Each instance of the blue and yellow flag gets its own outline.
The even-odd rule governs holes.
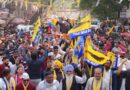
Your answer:
[[[78,36],[82,36],[86,35],[91,34],[92,28],[91,30],[92,26],[90,16],[89,16],[85,17],[85,18],[81,20],[81,22],[72,28],[68,33],[69,34],[71,38],[76,38]]]
[[[72,59],[72,63],[77,64],[78,64],[78,60],[79,50],[78,43],[80,38],[79,36],[76,40],[75,38],[74,45],[74,49]]]
[[[109,60],[108,56],[107,56],[102,53],[97,51],[92,48],[89,40],[86,40],[86,44],[84,52],[84,57],[89,60],[95,63],[96,64],[101,64],[101,65],[106,63],[107,60]]]
[[[32,41],[34,41],[37,34],[41,25],[40,17],[39,16],[36,22],[34,27],[34,31],[32,37]]]

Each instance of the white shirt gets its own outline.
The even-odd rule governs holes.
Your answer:
[[[60,86],[58,81],[56,80],[54,80],[52,84],[47,83],[46,80],[41,81],[38,85],[38,86],[36,90],[60,90],[59,86],[60,88]]]
[[[0,90],[6,90],[6,85],[3,79],[1,77],[0,79]],[[14,77],[13,79],[11,76],[10,81],[9,83],[6,78],[3,78],[7,81],[5,82],[8,83],[10,85],[11,89],[12,90],[13,85],[12,85],[11,81],[13,80],[14,82]]]
[[[107,76],[103,77],[106,82],[106,89],[109,90],[111,89],[109,89],[110,87],[110,81],[112,77],[111,74],[111,70],[106,71],[106,74],[105,75]]]
[[[11,75],[14,75],[16,71],[17,67],[15,63],[14,65],[13,65],[10,67],[11,71]]]
[[[3,64],[2,57],[0,57],[0,64]]]

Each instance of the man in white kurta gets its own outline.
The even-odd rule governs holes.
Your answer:
[[[106,82],[106,84],[107,86],[106,85],[107,90],[112,90],[112,72],[110,68],[112,63],[109,59],[105,64],[104,67],[103,77]]]
[[[60,86],[58,81],[56,80],[54,80],[54,78],[53,71],[47,71],[45,74],[45,79],[38,84],[37,89],[38,90],[60,90]]]
[[[95,68],[94,73],[94,77],[91,77],[88,81],[86,85],[86,86],[85,90],[100,90],[100,89],[103,90],[107,90],[106,87],[106,82],[102,77],[102,69],[100,68]],[[101,84],[96,86],[95,84],[94,86],[95,80],[98,85],[101,81]],[[98,86],[100,87],[97,87]],[[97,89],[97,88],[98,88],[99,89]]]

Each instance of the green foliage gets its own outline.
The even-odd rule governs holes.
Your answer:
[[[100,0],[100,2],[98,6],[96,8],[96,2],[99,0],[81,0],[80,4],[80,8],[81,10],[90,9],[92,10],[91,14],[100,19],[107,19],[105,18],[113,19],[118,18],[119,14],[119,13],[124,5],[126,5],[128,8],[129,4],[129,1],[128,0],[124,0],[121,4],[117,3],[120,1],[118,0]]]

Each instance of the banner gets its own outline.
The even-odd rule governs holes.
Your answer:
[[[105,64],[107,60],[109,60],[108,56],[106,56],[102,53],[95,50],[91,47],[90,43],[87,44],[88,41],[86,39],[86,44],[84,52],[84,57],[92,62],[96,63],[97,64]]]
[[[92,28],[91,20],[89,16],[85,17],[85,18],[81,20],[81,22],[72,28],[68,33],[69,34],[71,38],[76,38],[78,36],[84,36],[90,34],[91,34],[92,31],[91,26]]]

